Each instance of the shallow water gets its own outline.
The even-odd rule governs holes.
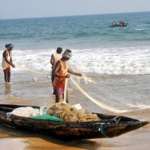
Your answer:
[[[20,150],[39,150],[43,149],[46,150],[51,149],[56,150],[61,149],[70,150],[111,150],[118,150],[120,149],[127,150],[131,149],[136,150],[147,150],[150,146],[149,142],[150,128],[149,124],[143,128],[134,131],[115,138],[98,139],[78,141],[67,142],[63,142],[49,137],[22,131],[0,127],[0,148],[6,149],[10,149],[10,147],[14,150],[18,150],[19,146]],[[127,76],[117,76],[95,75],[89,75],[94,82],[95,83],[85,83],[84,81],[80,81],[80,85],[93,97],[99,100],[108,105],[117,109],[122,109],[131,110],[134,112],[126,113],[124,115],[132,117],[143,120],[147,120],[150,121],[150,109],[145,107],[150,105],[148,100],[150,96],[149,91],[148,93],[150,87],[148,86],[150,81],[149,75]],[[0,92],[0,103],[15,104],[36,105],[43,106],[48,105],[54,102],[52,95],[51,97],[50,79],[47,78],[47,74],[40,75],[34,74],[27,72],[21,72],[13,75],[13,81],[11,86],[7,86],[5,87],[2,80],[0,86],[2,90]],[[69,88],[69,95],[70,103],[74,104],[79,103],[85,108],[93,112],[103,112],[107,113],[112,114],[112,113],[102,109],[97,106],[85,97],[70,83]],[[132,104],[132,108],[130,105],[127,104]]]

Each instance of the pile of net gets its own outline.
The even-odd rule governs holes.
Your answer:
[[[100,118],[95,114],[88,113],[87,111],[81,108],[78,108],[74,106],[68,105],[70,104],[61,103],[57,103],[55,104],[50,107],[49,108],[47,112],[50,115],[54,115],[64,120],[65,121],[76,122],[80,122],[95,121],[100,121]]]
[[[96,121],[100,121],[100,119],[96,114],[92,114],[88,112],[84,109],[78,104],[79,105],[73,105],[62,103],[56,103],[48,108],[44,107],[39,109],[39,108],[26,107],[22,107],[14,109],[9,115],[14,115],[24,117],[29,117],[33,119],[42,120],[58,121],[75,122],[79,122]]]

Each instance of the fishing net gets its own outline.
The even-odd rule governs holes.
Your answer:
[[[61,103],[57,103],[53,105],[48,109],[48,114],[50,115],[54,115],[64,120],[64,121],[79,122],[94,121],[100,121],[100,119],[96,114],[92,114],[83,109],[78,109],[73,106],[69,105],[70,104]]]

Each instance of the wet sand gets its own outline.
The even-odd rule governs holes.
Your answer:
[[[77,141],[65,142],[60,141],[43,135],[10,129],[0,126],[0,149],[5,150],[51,150],[49,149],[56,150],[113,150],[145,150],[149,149],[150,145],[149,141],[150,131],[150,125],[147,126],[123,135],[114,138],[98,139]],[[111,103],[110,104],[117,108],[122,109],[122,108],[129,109],[125,103],[131,103],[132,98],[137,103],[140,97],[136,97],[137,93],[147,102],[144,103],[148,104],[148,100],[150,96],[148,92],[149,89],[148,84],[150,82],[149,78],[150,76],[144,75],[146,76],[106,76],[92,75],[92,79],[96,80],[96,84],[86,83],[82,82],[82,87],[90,92],[89,93],[94,97],[101,100],[107,104]],[[13,104],[37,105],[42,106],[48,105],[54,102],[51,92],[49,79],[47,74],[40,75],[28,73],[24,73],[16,74],[13,78],[13,82],[11,86],[5,86],[1,80],[0,89],[1,87],[0,96],[0,103]],[[69,86],[69,95],[70,103],[74,104],[79,103],[90,111],[101,112],[106,112],[88,100],[71,84]],[[136,118],[138,119],[150,121],[150,109],[135,110],[132,108],[135,111],[128,113],[124,114],[124,115]],[[119,98],[120,95],[120,104],[118,104]],[[143,91],[143,93],[139,93],[139,91]],[[114,92],[117,91],[118,93]]]

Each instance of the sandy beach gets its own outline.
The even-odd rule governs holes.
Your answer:
[[[42,135],[30,133],[26,131],[21,131],[7,128],[0,126],[0,149],[7,150],[26,150],[47,150],[51,149],[56,150],[62,149],[69,150],[129,150],[148,150],[150,145],[149,141],[150,129],[150,125],[147,126],[115,138],[98,139],[78,141],[64,142]],[[150,109],[145,107],[138,109],[133,107],[129,107],[126,105],[132,102],[134,105],[133,101],[138,102],[138,94],[142,96],[139,98],[144,98],[144,102],[150,98],[148,82],[150,82],[149,75],[129,76],[120,76],[94,75],[89,75],[94,82],[92,83],[86,83],[83,81],[81,81],[83,88],[91,95],[95,98],[105,102],[105,104],[109,104],[117,109],[128,109],[133,111],[129,113],[121,114],[139,119],[150,121]],[[28,72],[23,72],[19,73],[13,73],[13,81],[11,86],[5,86],[2,79],[0,82],[0,88],[2,89],[0,93],[0,103],[11,104],[18,104],[33,105],[46,106],[54,103],[53,97],[51,93],[50,79],[48,77],[49,74],[36,74]],[[85,97],[70,83],[69,88],[69,97],[70,103],[74,104],[79,103],[90,111],[95,112],[101,112],[110,113],[100,108],[90,101]],[[117,102],[120,100],[120,103]],[[141,93],[138,92],[141,91]]]

